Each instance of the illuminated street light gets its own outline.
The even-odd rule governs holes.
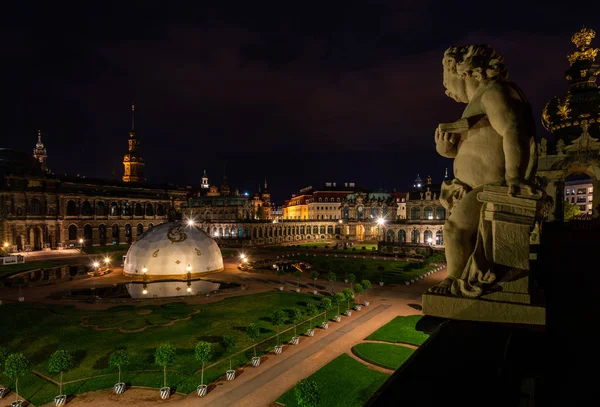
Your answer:
[[[189,226],[193,226],[195,225],[195,221],[192,219],[188,219],[187,221],[187,225]]]
[[[386,222],[385,221],[383,218],[378,218],[377,220],[377,224],[381,226],[382,225]]]
[[[6,248],[10,245],[9,244],[8,242],[4,242],[4,248]]]
[[[146,295],[148,292],[146,288],[144,288],[142,292],[142,294]]]
[[[247,263],[248,261],[247,257],[246,259],[245,257],[243,260],[244,263]]]
[[[94,262],[93,265],[96,269],[97,268],[99,267],[99,263],[98,262]]]
[[[191,287],[188,286],[187,288],[187,292],[190,293],[191,293],[192,289],[191,291]]]
[[[192,268],[190,264],[189,263],[186,269],[188,272],[191,272]]]
[[[337,221],[339,222],[337,223],[342,224],[343,222],[343,220],[341,219]]]
[[[105,264],[107,264],[107,266],[110,262],[110,258],[108,257],[107,256],[104,260]]]
[[[83,239],[80,238],[79,240],[80,248],[82,248],[83,244]]]
[[[432,238],[428,238],[427,241],[429,244],[432,244],[433,240]]]
[[[147,273],[148,269],[144,266],[142,270],[144,272],[142,273]]]

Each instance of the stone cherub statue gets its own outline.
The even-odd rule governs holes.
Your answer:
[[[443,83],[446,90],[446,95],[458,102],[467,104],[461,119],[457,122],[439,125],[435,132],[436,151],[442,156],[454,159],[454,181],[444,181],[439,201],[451,212],[443,230],[446,252],[448,277],[429,291],[434,293],[477,296],[482,294],[482,286],[495,280],[493,262],[481,247],[490,247],[481,240],[490,239],[490,233],[482,233],[482,203],[476,198],[485,185],[507,185],[509,195],[521,194],[532,195],[536,193],[536,187],[533,181],[537,165],[537,147],[535,141],[535,125],[530,104],[521,89],[507,80],[508,73],[501,56],[494,49],[484,45],[473,45],[462,47],[451,47],[445,51],[443,59]]]

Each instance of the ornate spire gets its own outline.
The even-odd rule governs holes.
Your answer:
[[[44,171],[48,171],[47,162],[46,164],[47,156],[47,151],[43,144],[41,140],[41,130],[38,130],[37,134],[38,138],[38,140],[33,151],[33,155],[41,164],[42,168]]]
[[[132,126],[131,130],[134,134],[135,132],[135,106],[136,105],[132,104]]]
[[[143,175],[143,168],[145,164],[143,157],[139,153],[139,143],[135,129],[135,105],[131,104],[132,114],[131,131],[129,132],[128,151],[124,156],[123,162],[124,168],[123,182],[135,182],[144,181],[145,179]]]

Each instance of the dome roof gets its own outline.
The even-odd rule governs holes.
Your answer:
[[[188,277],[188,265],[192,276],[223,270],[223,260],[221,252],[216,242],[197,226],[185,226],[179,222],[172,222],[159,225],[146,231],[128,250],[124,267],[124,274],[143,278],[143,269],[147,268],[148,279],[184,279]]]
[[[572,40],[576,47],[575,51],[568,55],[570,67],[564,74],[570,86],[567,92],[563,97],[554,97],[544,107],[542,115],[542,124],[549,131],[554,134],[556,140],[561,139],[568,144],[582,134],[581,124],[588,124],[590,134],[594,137],[598,137],[599,133],[598,124],[600,120],[600,90],[597,85],[596,81],[600,71],[600,67],[595,61],[599,49],[590,47],[591,42],[596,34],[593,30],[584,28],[573,35]]]

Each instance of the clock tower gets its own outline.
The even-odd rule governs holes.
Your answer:
[[[143,158],[139,153],[139,142],[135,130],[135,106],[132,104],[132,127],[129,133],[128,147],[128,151],[124,156],[123,162],[124,168],[124,174],[122,178],[124,182],[138,182],[145,181],[143,174],[143,170],[145,163]]]

